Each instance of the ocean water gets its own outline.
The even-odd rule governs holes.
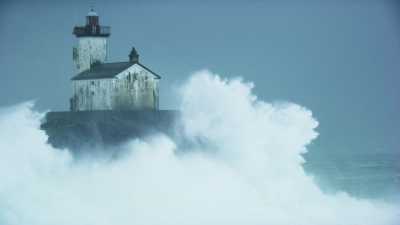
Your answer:
[[[392,202],[400,202],[400,154],[396,153],[370,153],[366,152],[362,154],[342,153],[337,153],[333,152],[324,154],[319,153],[315,153],[311,150],[305,156],[307,162],[303,165],[308,174],[314,176],[317,183],[326,193],[333,193],[343,191],[347,192],[353,196],[361,198],[377,199],[381,199]]]

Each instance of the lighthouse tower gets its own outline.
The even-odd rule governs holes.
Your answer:
[[[140,62],[137,50],[133,47],[129,55],[129,60],[122,62],[109,62],[107,58],[107,42],[110,35],[110,28],[100,25],[98,16],[92,9],[86,17],[86,26],[75,26],[73,33],[78,39],[78,46],[74,48],[73,58],[78,70],[76,75],[71,79],[72,83],[73,94],[70,100],[70,107],[71,111],[125,110],[158,110],[159,104],[159,93],[158,84],[161,77]]]
[[[110,35],[110,27],[106,26],[101,26],[99,22],[99,17],[95,11],[92,8],[86,17],[86,26],[74,26],[73,34],[78,38],[78,46],[73,48],[73,59],[76,65],[78,72],[79,73],[84,71],[90,69],[93,64],[106,62],[107,56],[108,43],[108,38]]]

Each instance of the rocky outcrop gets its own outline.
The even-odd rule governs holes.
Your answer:
[[[48,142],[54,147],[60,149],[68,149],[74,154],[78,155],[92,153],[96,151],[100,152],[115,151],[115,146],[123,144],[130,140],[137,138],[143,138],[155,133],[162,133],[173,136],[175,135],[176,121],[179,115],[179,111],[169,110],[160,110],[156,111],[151,110],[147,111],[94,111],[72,112],[48,112],[41,126],[48,136]],[[113,155],[118,153],[112,152]]]

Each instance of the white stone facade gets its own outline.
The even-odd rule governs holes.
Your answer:
[[[77,80],[72,80],[73,96],[71,99],[71,111],[77,111],[111,110],[158,110],[159,106],[159,93],[158,84],[159,78],[145,68],[138,64],[135,64],[111,78]]]
[[[78,40],[78,46],[73,49],[73,58],[79,73],[88,69],[90,69],[91,64],[98,62],[102,63],[107,60],[108,48],[107,37],[79,37]]]

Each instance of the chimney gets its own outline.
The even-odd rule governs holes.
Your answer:
[[[139,61],[139,55],[134,47],[133,47],[129,55],[130,62],[134,63],[138,63]]]

